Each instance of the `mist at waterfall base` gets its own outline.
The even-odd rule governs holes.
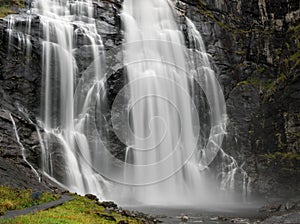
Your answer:
[[[221,147],[226,130],[226,106],[221,87],[218,83],[200,34],[190,19],[184,18],[188,33],[183,33],[177,22],[178,16],[172,2],[167,0],[125,0],[121,16],[124,30],[124,41],[123,45],[106,52],[94,18],[92,0],[65,1],[53,0],[35,0],[32,4],[31,13],[27,14],[26,32],[21,32],[13,27],[18,17],[13,15],[8,17],[8,32],[10,42],[15,36],[27,55],[31,54],[30,38],[32,13],[40,17],[42,33],[43,79],[41,115],[37,126],[41,131],[41,158],[40,171],[71,191],[81,194],[91,193],[96,195],[102,200],[113,200],[123,205],[143,204],[148,205],[204,205],[231,202],[238,198],[245,199],[249,191],[250,178],[231,156],[227,155]],[[109,94],[112,87],[109,81],[120,73],[124,76],[122,86],[116,95]],[[89,63],[83,70],[79,72],[80,54],[88,55]],[[241,178],[242,186],[240,190],[236,190],[236,175]],[[119,61],[107,59],[107,55],[117,57]],[[119,156],[114,155],[114,148],[118,149]]]

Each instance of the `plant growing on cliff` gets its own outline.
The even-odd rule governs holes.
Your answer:
[[[275,169],[276,167],[277,172],[279,172],[282,176],[283,177],[297,175],[295,176],[300,176],[300,153],[288,152],[276,152],[274,153],[270,153],[262,155],[261,156],[262,160],[266,162],[269,166],[270,168]]]
[[[15,13],[14,8],[24,8],[25,6],[25,1],[23,0],[0,0],[0,18],[2,18],[8,15],[8,14]]]

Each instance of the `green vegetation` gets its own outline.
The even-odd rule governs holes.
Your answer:
[[[226,17],[227,21],[225,22],[222,14],[218,15],[216,11],[213,12],[212,10],[208,8],[206,3],[205,0],[199,0],[197,7],[198,12],[203,15],[209,18],[217,24],[219,25],[219,27],[224,29],[234,34],[246,34],[251,33],[256,31],[266,35],[268,36],[270,35],[270,31],[262,27],[255,24],[252,24],[252,26],[246,28],[241,26],[240,22],[238,22],[242,20],[241,19],[237,14],[235,15],[231,14],[230,17]]]
[[[251,84],[248,80],[243,80],[245,81],[242,81],[238,83],[237,82],[237,86],[239,86]]]
[[[257,77],[251,76],[245,80],[241,81],[238,84],[237,82],[237,86],[250,85],[251,85],[259,90],[263,95],[263,102],[264,102],[270,98],[275,92],[284,87],[287,79],[287,76],[283,74],[281,74],[276,78],[274,80],[268,79],[270,80],[264,80],[258,77],[261,75],[265,72],[265,68],[263,67],[258,67],[257,70]]]
[[[9,14],[14,13],[13,9],[12,9],[13,7],[20,8],[24,8],[25,6],[24,0],[0,0],[0,18],[2,18],[8,15]]]
[[[239,51],[235,51],[235,54],[242,56],[245,56],[246,54],[246,50],[241,50]]]
[[[0,18],[2,18],[8,15],[9,14],[13,13],[13,12],[10,7],[5,5],[6,6],[0,6]]]
[[[259,67],[257,70],[257,71],[259,74],[263,74],[265,72],[265,68],[263,67]]]
[[[295,113],[297,114],[294,114],[299,121],[300,119],[300,113]]]
[[[6,219],[0,220],[0,223],[10,223],[17,224],[21,223],[40,224],[48,224],[52,223],[58,224],[60,223],[81,224],[90,223],[88,224],[115,223],[119,223],[121,220],[123,223],[134,224],[143,223],[143,218],[137,219],[123,215],[111,210],[107,210],[98,202],[89,198],[76,195],[73,195],[74,199],[54,208],[51,209],[17,217],[13,219]],[[56,200],[61,196],[49,193],[42,193],[37,201],[32,198],[32,190],[21,190],[13,189],[4,186],[0,186],[0,215],[4,215],[6,210],[13,210],[22,209],[36,205]]]
[[[285,85],[286,79],[287,81],[287,76],[283,73],[279,75],[274,81],[268,82],[266,83],[265,88],[265,99],[266,99],[272,95],[278,90],[284,87]]]
[[[2,186],[0,186],[0,215],[2,215],[8,210],[14,210],[21,209],[48,202],[55,200],[59,198],[59,197],[60,196],[49,193],[42,193],[40,197],[37,200],[33,199],[32,194],[32,190],[22,190],[12,189],[8,187]]]
[[[293,54],[291,55],[290,60],[294,62],[293,67],[295,68],[300,65],[300,43],[298,43],[297,46],[297,51]]]
[[[93,224],[102,224],[117,223],[123,220],[125,224],[126,223],[131,224],[135,224],[142,223],[135,219],[128,217],[123,216],[113,211],[108,212],[100,203],[89,199],[85,197],[74,195],[74,200],[67,202],[62,205],[55,208],[23,216],[18,217],[14,219],[0,221],[0,223],[4,223],[21,224],[25,223],[36,224],[48,224],[53,223],[57,224],[61,223],[68,224],[66,223],[75,224],[86,224],[84,223]]]
[[[261,86],[263,86],[262,80],[258,79],[259,78],[250,77],[249,78],[238,83],[237,82],[237,86],[248,85],[249,85],[249,84],[257,87],[262,88]]]
[[[267,159],[271,161],[274,160],[281,160],[279,161],[285,160],[297,162],[297,161],[300,162],[300,153],[286,152],[277,152],[273,153],[270,153],[262,155]]]
[[[266,86],[266,90],[265,99],[267,99],[271,97],[275,93],[279,90],[285,87],[288,82],[293,82],[299,75],[298,68],[299,70],[300,60],[300,44],[299,40],[300,32],[300,26],[299,24],[296,26],[290,26],[288,32],[289,38],[288,42],[283,45],[287,48],[286,50],[290,53],[287,55],[280,55],[280,53],[285,49],[277,49],[278,56],[281,56],[280,65],[279,75],[271,82],[267,85]]]
[[[300,175],[300,153],[288,152],[277,152],[273,153],[270,153],[262,155],[261,156],[262,159],[266,161],[269,166],[273,169],[276,168],[277,172],[279,172],[284,177],[289,176]]]
[[[300,30],[300,24],[299,24],[295,26],[291,26],[288,31],[288,33],[291,37],[291,39],[294,43],[298,43],[296,45],[296,48],[292,55],[291,54],[290,60],[295,63],[294,64],[293,67],[296,68],[300,63]]]
[[[281,45],[272,45],[272,41],[279,41],[274,37],[278,37],[278,30],[273,26],[263,26],[259,23],[250,23],[244,22],[242,15],[238,14],[232,15],[227,15],[222,13],[217,10],[213,10],[208,7],[203,0],[198,0],[197,8],[198,12],[212,21],[220,27],[232,35],[238,47],[234,53],[239,56],[244,57],[244,60],[249,60],[245,44],[242,40],[254,36],[258,35],[259,40],[259,47],[263,50],[265,46],[269,46],[271,48],[266,50],[272,60],[268,61],[267,65],[259,65],[255,73],[250,76],[253,76],[237,84],[240,86],[249,84],[259,88],[262,98],[263,103],[270,101],[272,101],[277,92],[281,90],[294,81],[300,73],[299,74],[300,56],[300,23],[290,24],[289,30],[285,30],[286,34],[281,34],[284,41]],[[274,67],[271,71],[268,69],[269,63]],[[261,52],[263,57],[267,57],[267,53]],[[261,61],[254,61],[258,65]],[[241,67],[246,65],[237,65]]]

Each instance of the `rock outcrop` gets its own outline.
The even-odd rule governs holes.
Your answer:
[[[300,123],[300,100],[299,96],[300,86],[299,71],[300,57],[299,51],[300,17],[299,1],[277,1],[259,0],[245,1],[241,0],[229,1],[199,0],[201,1],[181,1],[185,3],[177,6],[186,11],[186,15],[193,20],[204,38],[207,48],[219,70],[218,75],[220,83],[224,86],[224,92],[226,99],[229,119],[228,134],[224,143],[225,150],[236,158],[248,172],[252,179],[253,191],[265,194],[285,195],[289,193],[295,194],[300,188],[300,156],[299,139]]]
[[[288,193],[296,194],[300,187],[300,87],[299,68],[300,62],[299,43],[300,29],[299,23],[300,15],[299,2],[295,0],[283,0],[279,1],[263,0],[238,0],[234,1],[212,0],[181,0],[175,2],[177,10],[182,14],[189,17],[203,36],[207,50],[216,66],[218,78],[223,87],[227,103],[227,109],[229,118],[228,133],[224,142],[224,150],[235,157],[251,177],[253,191],[257,193],[284,196]],[[33,15],[30,39],[32,46],[30,56],[19,43],[17,33],[9,40],[7,30],[9,24],[7,19],[0,19],[0,173],[0,184],[7,183],[8,177],[3,177],[2,170],[20,167],[24,170],[29,179],[33,178],[31,169],[22,161],[20,147],[17,141],[9,114],[12,113],[23,145],[28,159],[38,170],[39,164],[40,147],[36,127],[29,121],[40,117],[42,78],[41,63],[42,59],[41,52],[39,17]],[[123,37],[120,14],[122,0],[102,0],[94,2],[94,13],[98,31],[101,35],[105,48],[107,52],[121,45]],[[123,82],[122,71],[119,71],[108,80],[109,97],[113,100],[119,85]],[[79,71],[84,71],[91,62],[81,53],[85,50],[78,48],[76,56],[79,62],[78,67]],[[23,32],[25,19],[21,19],[15,26],[18,31]],[[121,145],[115,144],[111,146],[113,153],[122,158],[118,153]],[[107,55],[111,64],[118,63],[117,55]],[[24,181],[15,184],[27,186]],[[10,175],[13,179],[16,171],[12,171]],[[183,31],[185,25],[181,23]],[[117,137],[112,134],[112,139]]]

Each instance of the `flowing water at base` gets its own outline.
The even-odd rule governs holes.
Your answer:
[[[217,224],[228,224],[232,223],[243,224],[256,224],[262,222],[260,221],[268,216],[262,213],[258,212],[258,209],[261,205],[261,203],[250,203],[242,205],[233,203],[213,205],[209,204],[200,206],[187,207],[181,206],[171,206],[141,207],[126,207],[126,209],[133,211],[140,211],[155,217],[163,223],[170,224],[194,223]],[[188,218],[188,221],[183,221],[184,218]]]

